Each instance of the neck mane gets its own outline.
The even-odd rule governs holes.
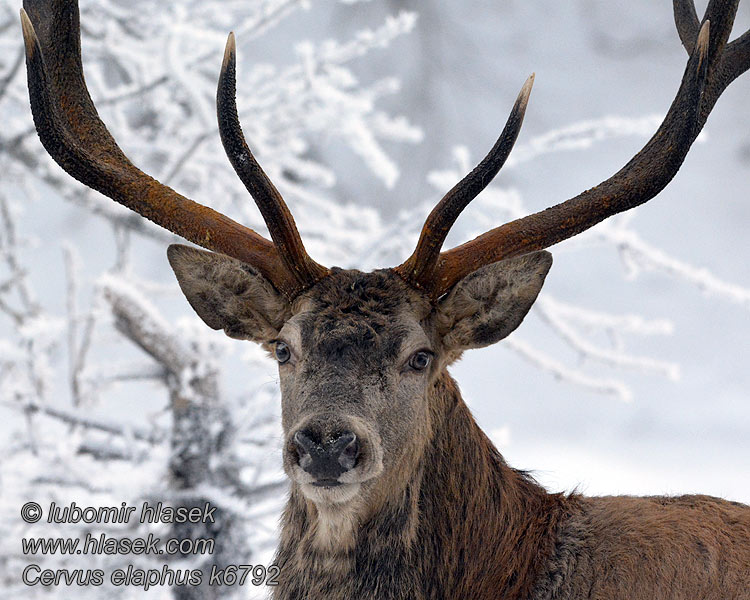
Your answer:
[[[526,474],[510,468],[476,423],[462,398],[456,384],[445,371],[435,383],[431,395],[432,436],[397,493],[390,493],[374,511],[320,510],[294,487],[282,521],[282,533],[277,562],[281,568],[280,584],[275,597],[299,600],[402,599],[514,599],[529,596],[540,567],[552,554],[556,529],[565,506],[563,497],[549,494]],[[321,535],[327,536],[328,543],[321,543]]]

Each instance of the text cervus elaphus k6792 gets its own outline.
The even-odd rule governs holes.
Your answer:
[[[465,350],[494,344],[518,327],[538,295],[553,260],[545,248],[579,233],[610,216],[646,202],[660,192],[674,176],[722,91],[750,66],[750,33],[728,43],[739,0],[711,0],[701,23],[691,0],[674,0],[676,28],[690,56],[677,95],[657,133],[629,163],[605,182],[547,210],[507,223],[453,249],[440,252],[447,234],[458,215],[501,169],[519,132],[534,78],[525,83],[498,142],[476,168],[446,194],[427,219],[414,253],[400,266],[368,273],[323,267],[307,255],[288,208],[251,153],[240,130],[235,103],[235,44],[230,34],[221,71],[217,99],[220,135],[232,165],[260,208],[271,235],[271,241],[148,177],[127,160],[99,118],[86,88],[81,65],[77,0],[25,0],[22,16],[31,104],[41,142],[62,168],[87,185],[212,252],[176,245],[168,248],[169,261],[190,304],[209,327],[264,345],[279,363],[284,437],[284,465],[293,485],[284,515],[277,559],[282,571],[276,598],[321,600],[534,599],[750,599],[750,507],[706,496],[658,497],[591,497],[550,494],[523,473],[510,468],[474,421],[446,367]]]

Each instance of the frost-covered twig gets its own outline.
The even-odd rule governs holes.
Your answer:
[[[607,223],[599,227],[598,235],[617,248],[630,277],[635,277],[640,270],[660,272],[691,284],[705,293],[739,305],[746,309],[750,309],[750,289],[721,279],[705,268],[695,266],[668,254],[661,249],[647,242],[634,230]]]
[[[628,387],[620,381],[609,379],[602,379],[590,376],[580,370],[569,367],[551,356],[528,343],[519,339],[515,336],[511,336],[504,341],[504,345],[537,367],[552,374],[557,379],[606,395],[613,395],[626,402],[631,402],[632,394]]]
[[[103,297],[108,302],[115,317],[115,325],[121,333],[144,350],[149,355],[172,374],[179,377],[186,370],[194,367],[201,360],[184,346],[151,304],[124,279],[113,275],[105,275],[100,280]]]
[[[85,415],[78,411],[73,411],[35,404],[29,404],[24,407],[25,411],[32,414],[39,413],[71,426],[96,430],[119,436],[132,437],[136,439],[154,444],[163,438],[163,432],[147,430],[141,427],[130,426]],[[13,408],[19,406],[5,400],[4,405]]]
[[[7,92],[14,78],[19,71],[24,59],[24,53],[22,49],[17,52],[17,57],[8,71],[0,80],[0,102]]]
[[[542,297],[535,305],[536,314],[540,316],[544,322],[574,350],[583,358],[591,359],[615,367],[640,370],[646,372],[653,372],[675,380],[679,378],[679,366],[673,363],[642,357],[629,355],[620,348],[608,349],[596,345],[579,333],[561,314],[556,311],[556,300],[552,297]],[[611,317],[607,320],[611,323],[624,322],[625,318],[615,319]],[[606,329],[616,334],[617,330],[610,326]],[[593,323],[595,319],[590,319],[589,324]]]

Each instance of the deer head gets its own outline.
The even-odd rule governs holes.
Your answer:
[[[675,175],[719,95],[749,65],[747,36],[727,45],[738,2],[712,2],[701,27],[689,2],[674,2],[678,31],[690,55],[678,93],[657,133],[621,170],[599,185],[555,206],[496,228],[456,248],[442,252],[443,243],[455,219],[498,173],[518,136],[533,83],[533,74],[523,86],[499,140],[479,165],[447,193],[428,216],[413,254],[400,266],[371,273],[323,267],[308,256],[285,201],[254,158],[242,135],[235,103],[235,41],[230,34],[219,78],[217,104],[220,135],[231,163],[258,206],[270,231],[271,241],[219,213],[186,198],[140,171],[126,158],[100,120],[85,85],[81,63],[77,0],[25,0],[22,17],[31,105],[41,141],[53,158],[77,180],[209,251],[178,245],[169,246],[168,258],[187,300],[207,325],[230,336],[260,343],[278,360],[281,385],[285,469],[307,499],[320,507],[382,496],[410,471],[430,441],[435,414],[430,393],[448,365],[467,349],[494,344],[517,328],[537,297],[552,261],[545,248],[580,233],[610,216],[642,204],[657,195]]]

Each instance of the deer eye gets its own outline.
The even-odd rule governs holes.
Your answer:
[[[432,358],[432,354],[427,351],[418,351],[412,355],[409,361],[409,366],[413,369],[417,371],[421,371],[427,368],[430,363]]]
[[[283,364],[289,361],[291,357],[291,352],[287,344],[280,341],[276,343],[274,351],[275,356],[279,364]]]

